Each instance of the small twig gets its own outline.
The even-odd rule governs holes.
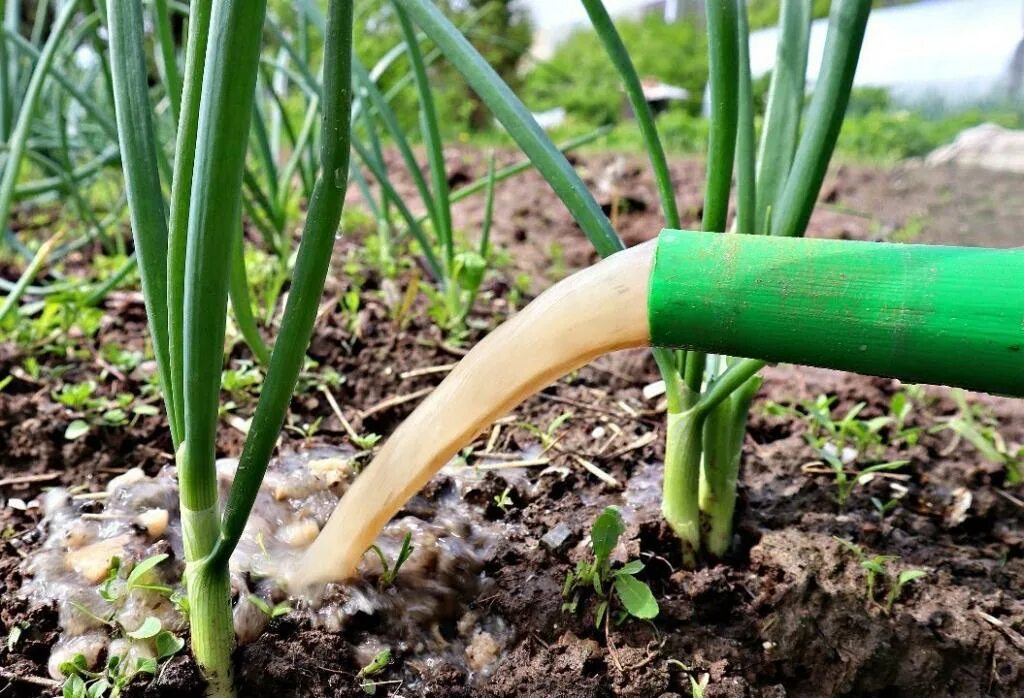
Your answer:
[[[459,364],[455,363],[446,364],[409,370],[399,374],[399,378],[404,379],[440,373],[447,373],[453,370]]]
[[[1001,620],[977,609],[976,613],[985,621],[1002,631],[1010,642],[1019,650],[1024,651],[1024,636],[1014,630]]]
[[[1015,505],[1021,508],[1024,508],[1024,501],[1005,491],[997,488],[996,493],[1003,497]]]
[[[604,619],[606,643],[611,657],[615,666],[621,675],[624,673],[620,660],[609,630],[609,618],[611,614],[611,609],[609,608],[605,610],[605,615]]]
[[[52,689],[58,688],[61,684],[57,681],[43,677],[31,675],[21,675],[0,666],[0,676],[12,682],[20,682]]]
[[[496,447],[502,428],[502,424],[498,423],[493,426],[493,427],[483,453],[490,453]]]
[[[608,473],[600,468],[592,462],[585,459],[578,455],[573,455],[576,461],[589,472],[610,486],[619,489],[622,487],[621,483]]]
[[[656,441],[658,437],[655,432],[647,432],[629,444],[604,457],[608,459],[617,458],[630,452],[644,447]]]
[[[352,442],[355,443],[359,440],[359,436],[350,423],[345,417],[338,403],[326,386],[321,386],[320,388],[333,412],[340,422]]]
[[[556,402],[599,413],[621,418],[624,414],[594,406],[594,405],[556,395],[551,395],[543,392],[537,394],[537,397],[549,401]]]
[[[25,484],[50,481],[60,476],[60,472],[48,472],[46,473],[16,476],[0,479],[0,487],[5,486]]]
[[[364,419],[372,415],[406,403],[420,399],[431,393],[435,388],[429,387],[408,394],[396,396],[388,398],[365,410],[360,413],[360,419]]]
[[[543,457],[538,459],[512,461],[501,463],[491,463],[469,466],[475,469],[484,471],[517,468],[544,466],[550,464],[551,460]]]

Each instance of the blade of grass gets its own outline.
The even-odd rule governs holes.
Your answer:
[[[461,33],[444,15],[438,7],[428,0],[395,0],[412,19],[443,52],[532,161],[537,169],[553,188],[600,254],[605,257],[624,248],[623,244],[611,226],[607,218],[578,175],[562,154],[552,143],[525,106],[494,70]]]
[[[244,340],[260,365],[265,366],[269,363],[270,353],[260,334],[252,309],[252,303],[249,292],[249,284],[245,264],[243,232],[240,222],[231,254],[231,267],[229,283],[229,297],[234,313],[236,324]]]
[[[410,60],[417,90],[421,112],[422,132],[426,148],[434,195],[436,199],[434,206],[436,213],[436,230],[442,250],[446,269],[451,270],[454,258],[453,232],[449,191],[443,148],[432,89],[426,73],[426,67],[413,24],[404,10],[393,0],[392,5],[396,12]]]

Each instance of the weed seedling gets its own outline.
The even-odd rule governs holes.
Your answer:
[[[502,492],[493,498],[495,504],[502,512],[507,514],[509,507],[513,506],[513,499],[510,497],[511,487],[506,487]]]
[[[292,611],[291,606],[284,602],[272,606],[260,597],[254,594],[249,594],[247,598],[253,605],[271,619],[277,618],[283,616]]]
[[[871,481],[875,473],[896,470],[909,463],[906,459],[877,464],[865,467],[852,473],[847,470],[848,466],[839,458],[829,451],[821,451],[820,455],[833,472],[836,489],[836,498],[840,508],[844,508],[852,492],[858,487]]]
[[[392,663],[392,654],[390,648],[385,648],[376,654],[372,660],[366,665],[362,667],[356,675],[356,679],[360,681],[360,688],[368,695],[374,695],[380,682],[372,681],[368,680],[369,678],[380,674]]]
[[[930,431],[935,432],[948,430],[954,433],[955,439],[951,449],[961,440],[967,440],[985,459],[1004,466],[1007,484],[1014,485],[1024,481],[1024,445],[1008,444],[999,432],[997,423],[987,414],[981,406],[968,403],[965,393],[959,389],[954,389],[950,392],[958,407],[958,414],[945,420]]]
[[[844,539],[836,537],[834,538],[855,556],[864,572],[865,582],[865,596],[869,603],[877,603],[876,594],[881,583],[888,582],[888,589],[882,607],[886,614],[890,613],[895,603],[901,596],[906,585],[925,576],[927,572],[915,569],[907,570],[894,574],[890,568],[892,564],[899,560],[899,556],[885,555],[868,556],[861,546]]]
[[[378,557],[381,563],[382,571],[379,581],[380,588],[383,589],[391,586],[396,579],[399,571],[403,564],[407,561],[416,548],[411,543],[411,533],[406,533],[399,551],[393,566],[390,566],[385,555],[378,545],[373,545],[367,550],[375,553]]]
[[[568,573],[563,587],[564,611],[575,613],[583,590],[592,588],[600,600],[595,615],[595,627],[599,627],[613,602],[617,602],[621,609],[616,618],[616,622],[622,622],[628,615],[640,619],[650,619],[656,617],[659,611],[658,604],[648,585],[636,577],[645,567],[640,560],[632,560],[616,570],[611,569],[610,556],[625,528],[620,512],[615,507],[607,507],[596,519],[591,530],[591,540],[594,556],[593,560],[578,562],[576,568]]]

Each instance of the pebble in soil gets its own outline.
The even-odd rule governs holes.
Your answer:
[[[313,597],[288,599],[278,582],[279,572],[296,563],[318,533],[356,473],[358,454],[319,449],[276,459],[267,473],[243,536],[230,561],[236,638],[242,646],[257,640],[278,608],[293,624],[349,636],[358,666],[368,664],[386,647],[396,655],[415,655],[417,660],[458,666],[471,681],[485,676],[510,639],[513,631],[503,618],[470,607],[472,601],[485,594],[491,583],[482,571],[504,524],[482,520],[462,496],[479,474],[471,468],[450,466],[426,493],[411,500],[376,542],[389,566],[395,562],[407,534],[414,549],[391,587],[380,585],[384,565],[376,554],[365,555],[358,579],[346,584],[329,584]],[[136,468],[112,480],[103,493],[76,495],[54,488],[42,497],[47,535],[43,546],[24,563],[31,580],[23,590],[32,601],[57,605],[61,635],[50,655],[49,672],[59,680],[61,664],[79,653],[95,668],[115,653],[133,660],[155,656],[155,638],[131,638],[151,616],[168,632],[179,633],[187,626],[178,605],[184,567],[175,470],[167,467],[153,478]],[[126,591],[124,582],[135,566],[157,554],[167,557]],[[237,463],[227,458],[216,463],[221,496],[227,495]],[[104,587],[116,559],[121,565],[115,584]]]

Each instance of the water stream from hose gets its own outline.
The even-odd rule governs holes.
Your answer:
[[[295,592],[316,584],[352,578],[367,548],[372,545],[387,523],[459,450],[490,425],[539,390],[604,353],[648,344],[647,295],[656,242],[652,241],[617,254],[556,284],[481,341],[393,434],[343,497],[322,531],[290,573],[287,585]]]

